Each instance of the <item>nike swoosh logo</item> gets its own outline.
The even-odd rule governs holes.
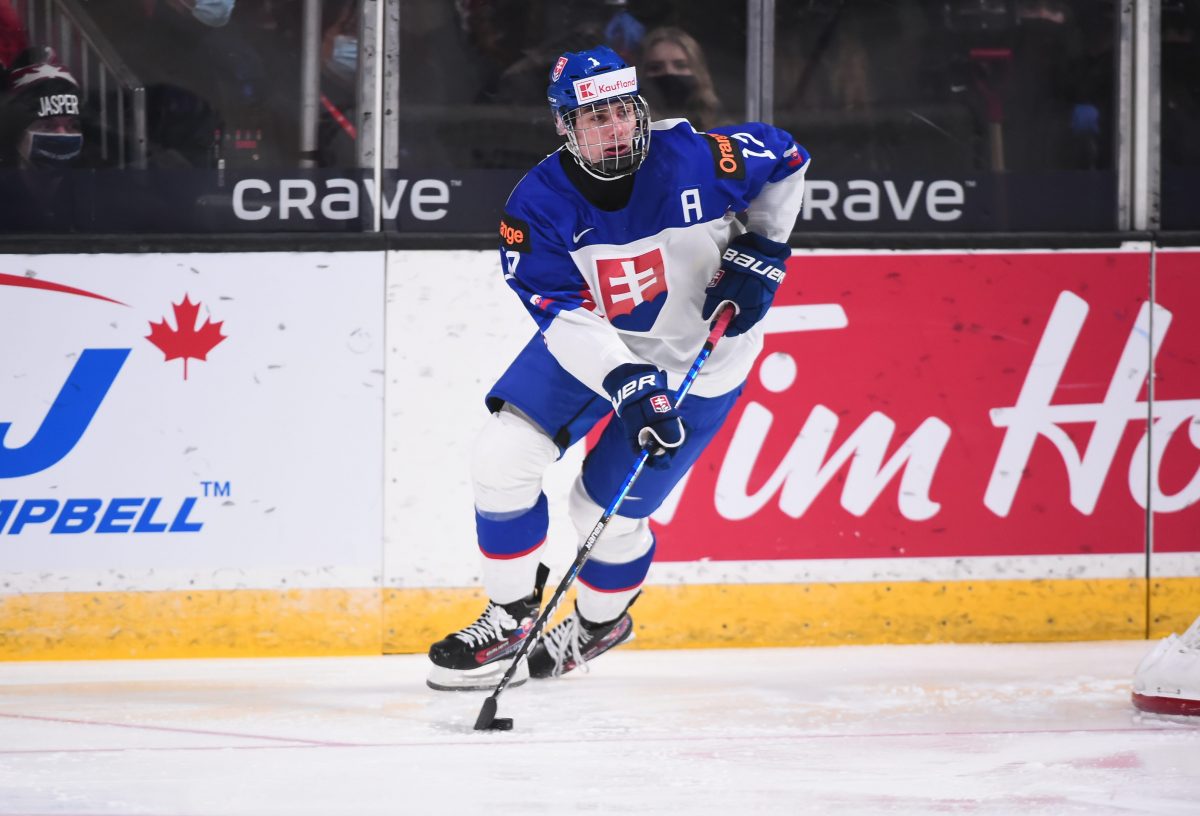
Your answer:
[[[591,231],[595,228],[587,228],[577,234],[573,234],[573,242],[579,243],[578,242],[586,233]]]

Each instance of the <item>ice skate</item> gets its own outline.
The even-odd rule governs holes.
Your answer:
[[[605,652],[634,638],[633,621],[627,610],[616,619],[606,623],[593,623],[582,618],[576,608],[567,619],[550,630],[530,652],[528,662],[528,672],[533,678],[541,679],[559,676],[594,659]]]
[[[548,568],[539,564],[534,592],[525,598],[503,605],[491,601],[475,622],[433,644],[428,652],[431,665],[426,685],[438,690],[489,690],[498,683],[511,664],[512,660],[537,619]],[[516,686],[526,681],[530,675],[524,659],[508,685]]]

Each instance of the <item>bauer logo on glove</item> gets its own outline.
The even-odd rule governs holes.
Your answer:
[[[723,255],[723,261],[727,261],[744,268],[748,271],[762,275],[779,284],[783,282],[786,274],[785,270],[765,262],[759,257],[739,252],[731,246]]]
[[[749,232],[734,238],[723,254],[720,267],[707,286],[701,316],[711,322],[722,305],[728,303],[734,307],[736,313],[725,332],[725,336],[732,337],[747,332],[763,318],[772,303],[776,291],[786,276],[786,262],[792,251],[786,244],[773,241],[757,233]]]
[[[666,373],[650,365],[636,364],[623,364],[610,372],[604,380],[604,388],[609,393],[617,415],[615,420],[620,422],[632,451],[639,452],[645,447],[650,451],[647,466],[653,469],[667,468],[671,458],[684,441],[686,433],[682,419],[667,389]]]
[[[620,413],[622,404],[631,396],[644,389],[654,390],[660,388],[658,372],[644,374],[626,381],[615,390],[611,391],[611,401],[615,410]]]

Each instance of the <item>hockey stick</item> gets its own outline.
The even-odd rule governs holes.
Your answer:
[[[623,502],[642,471],[650,455],[650,445],[642,449],[620,488],[578,551],[575,559],[553,594],[547,606],[538,618],[493,692],[484,702],[474,727],[475,730],[511,730],[512,718],[496,718],[498,699],[510,682],[520,663],[534,644],[539,640],[548,621],[552,618],[568,589],[574,581],[609,522]],[[736,310],[726,304],[721,309],[702,349],[686,375],[675,396],[675,406],[683,402],[703,366],[726,329]]]

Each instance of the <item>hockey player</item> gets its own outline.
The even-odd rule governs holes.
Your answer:
[[[428,685],[440,689],[489,688],[500,679],[537,617],[548,570],[537,560],[548,529],[547,501],[541,487],[544,470],[599,422],[614,415],[585,461],[570,494],[569,513],[583,540],[615,495],[641,446],[653,451],[645,469],[578,575],[576,609],[529,652],[528,666],[519,666],[510,684],[559,675],[633,637],[630,611],[654,556],[655,539],[647,520],[703,451],[733,406],[762,346],[761,321],[784,279],[789,237],[800,208],[808,155],[787,133],[759,122],[699,133],[684,119],[651,122],[634,70],[606,46],[560,56],[551,72],[548,96],[556,127],[566,144],[534,167],[511,192],[499,227],[502,273],[539,328],[485,398],[492,415],[474,444],[472,471],[477,530],[489,603],[477,621],[431,646]],[[684,403],[677,409],[672,397],[707,336],[715,312],[728,302],[737,312]]]

